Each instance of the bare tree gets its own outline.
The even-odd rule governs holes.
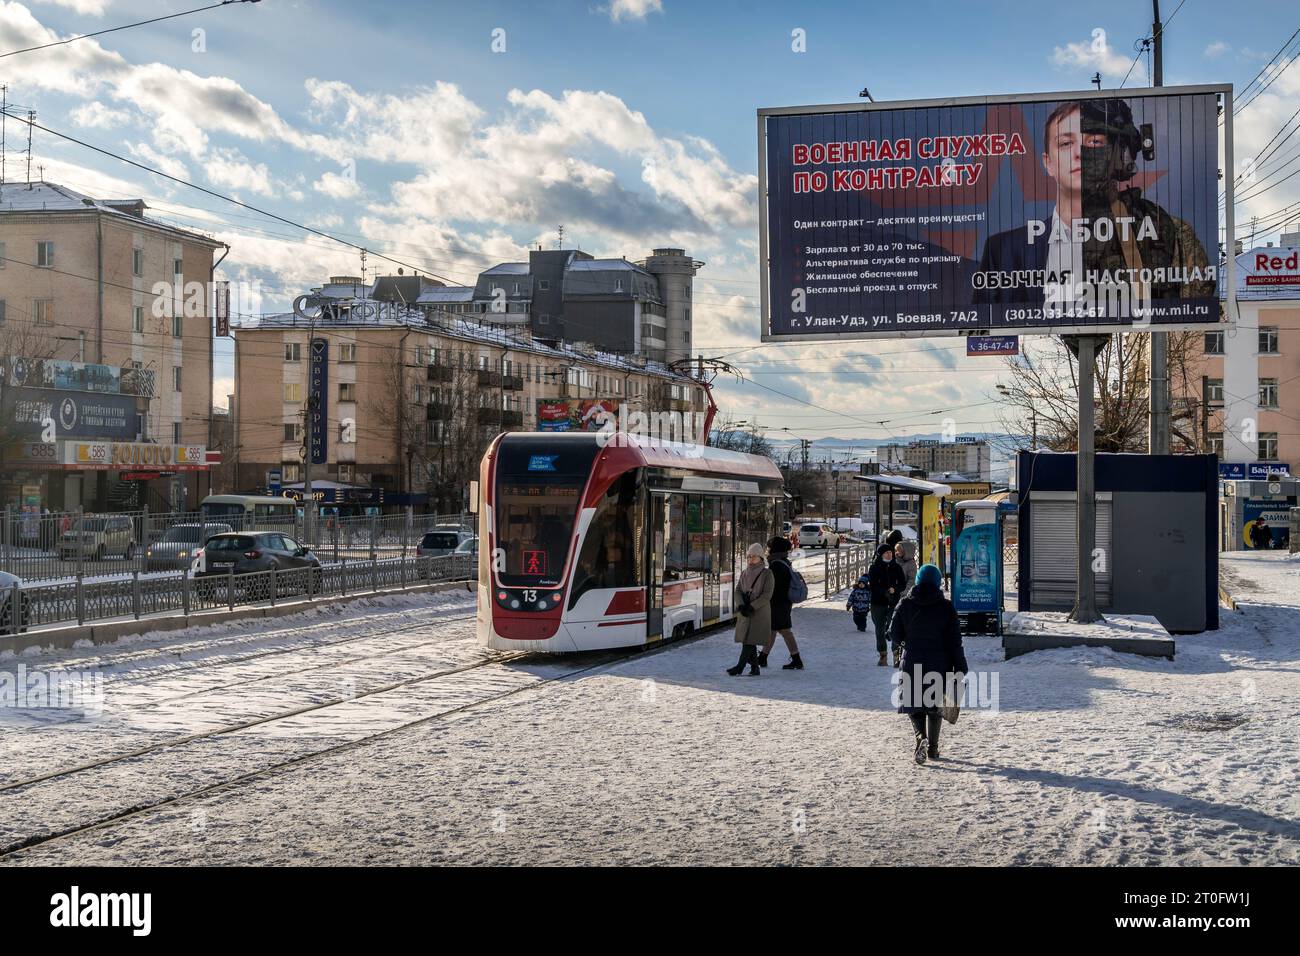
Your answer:
[[[15,362],[21,361],[29,371],[27,384],[40,384],[34,381],[36,372],[45,360],[55,359],[57,352],[57,338],[31,321],[20,319],[0,324],[0,465],[4,462],[6,453],[15,446],[33,439],[30,423],[19,423],[14,420],[13,405],[18,393],[14,391],[22,385],[13,380],[16,371]]]
[[[1077,448],[1078,392],[1077,361],[1059,336],[1043,340],[1033,352],[1007,360],[1008,379],[997,386],[1002,403],[997,418],[1010,435],[1036,437],[1037,447],[1066,452]],[[1096,450],[1102,452],[1145,452],[1147,448],[1149,403],[1148,369],[1149,334],[1130,332],[1112,335],[1107,346],[1098,352],[1095,377]],[[1198,332],[1171,333],[1169,341],[1171,390],[1174,396],[1187,396],[1186,383],[1195,376]],[[1204,429],[1199,427],[1194,408],[1175,400],[1174,435],[1190,451],[1204,446]]]
[[[720,449],[736,451],[771,458],[776,454],[774,446],[756,421],[739,427],[731,415],[727,415],[722,421],[713,427],[709,439],[709,444]]]

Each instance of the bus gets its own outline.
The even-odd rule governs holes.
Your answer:
[[[286,497],[245,495],[209,495],[200,503],[200,511],[205,522],[210,521],[228,523],[233,531],[258,530],[272,528],[294,529],[298,513],[298,502]]]

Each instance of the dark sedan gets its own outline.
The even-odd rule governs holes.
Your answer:
[[[201,526],[195,522],[170,526],[161,538],[146,548],[146,571],[169,570],[184,570],[190,568],[197,552],[207,539],[223,533],[229,533],[233,530],[228,523],[212,523]]]
[[[319,590],[322,573],[320,560],[312,551],[288,535],[279,532],[222,533],[208,539],[202,550],[198,568],[194,574],[195,579],[211,587],[212,579],[230,574],[245,575],[274,570],[278,572],[294,572],[305,568],[310,569],[313,590]],[[288,590],[296,585],[291,582],[299,581],[304,591],[306,583],[301,574],[287,575],[283,583],[277,583],[277,590]],[[257,580],[254,590],[269,593],[270,580],[268,575]]]

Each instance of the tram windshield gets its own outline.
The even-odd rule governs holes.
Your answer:
[[[567,442],[515,444],[507,440],[502,443],[497,472],[495,504],[496,542],[502,564],[497,576],[503,586],[544,587],[560,585],[571,546],[580,499],[597,450],[595,444]]]

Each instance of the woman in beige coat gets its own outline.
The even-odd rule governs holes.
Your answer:
[[[737,664],[726,672],[734,677],[740,675],[749,664],[749,676],[759,676],[758,647],[767,641],[771,633],[771,601],[774,591],[774,578],[764,559],[765,550],[762,544],[754,543],[747,550],[747,567],[742,573],[737,587],[735,604],[738,614],[734,641],[742,644],[741,656]]]

